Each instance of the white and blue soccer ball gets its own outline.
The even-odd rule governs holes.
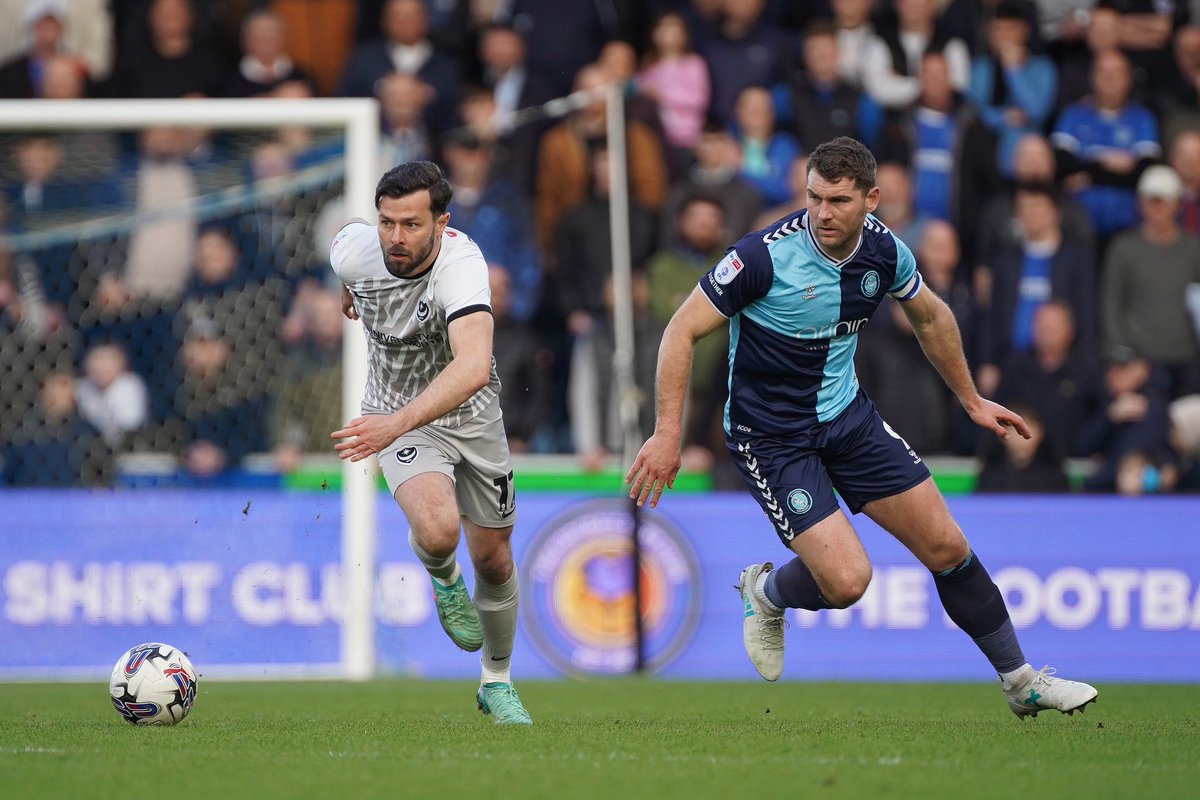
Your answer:
[[[196,671],[186,654],[174,647],[161,643],[143,643],[125,652],[115,665],[110,678],[110,694],[113,705],[127,722],[136,725],[168,726],[181,722],[190,712],[195,700],[198,684]]]

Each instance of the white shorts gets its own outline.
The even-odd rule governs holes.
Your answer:
[[[512,464],[502,419],[497,411],[495,416],[484,421],[473,420],[457,427],[426,425],[401,436],[378,455],[380,466],[393,496],[400,485],[416,475],[432,472],[444,473],[454,482],[459,513],[477,525],[490,528],[501,528],[513,525],[516,519]]]

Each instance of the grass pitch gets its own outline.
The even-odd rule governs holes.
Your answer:
[[[135,728],[123,722],[109,704],[104,683],[52,685],[0,684],[0,797],[125,798],[150,794],[173,798],[485,798],[545,798],[629,800],[636,798],[973,798],[1194,798],[1200,778],[1200,686],[1107,685],[1082,717],[1043,712],[1036,720],[1017,721],[995,685],[682,683],[632,679],[589,682],[524,682],[518,688],[536,723],[532,729],[500,728],[475,710],[473,683],[394,680],[364,684],[203,682],[190,719],[173,728]]]

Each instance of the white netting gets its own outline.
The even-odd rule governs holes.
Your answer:
[[[0,446],[4,482],[23,486],[111,483],[117,456],[136,450],[175,455],[192,475],[207,476],[253,452],[275,452],[283,463],[305,450],[326,449],[326,436],[341,420],[341,332],[339,295],[328,283],[326,248],[344,182],[343,133],[287,127],[256,132],[158,127],[135,131],[55,130],[49,125],[38,131],[5,132],[0,138],[0,220]]]

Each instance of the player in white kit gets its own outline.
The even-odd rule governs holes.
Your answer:
[[[408,519],[410,546],[431,575],[439,620],[454,643],[466,651],[482,650],[478,706],[499,724],[532,724],[509,677],[516,628],[519,590],[510,541],[515,514],[512,467],[498,399],[500,387],[492,351],[493,331],[487,265],[477,245],[463,233],[448,227],[452,189],[440,167],[427,161],[397,165],[382,176],[375,192],[378,221],[352,220],[337,235],[331,245],[330,261],[343,286],[343,309],[347,318],[361,320],[368,341],[369,371],[361,415],[332,435],[341,458],[357,461],[376,454],[390,490]],[[476,575],[473,603],[455,557],[463,529]]]

